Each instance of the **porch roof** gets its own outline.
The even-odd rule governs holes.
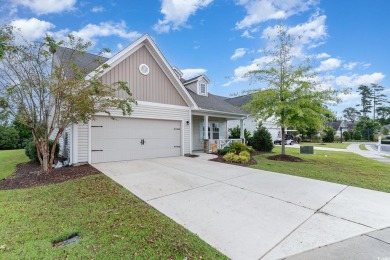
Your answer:
[[[187,90],[197,105],[199,109],[197,110],[193,110],[193,112],[201,112],[205,113],[208,112],[227,115],[231,115],[234,117],[240,116],[243,117],[248,115],[247,113],[240,108],[230,104],[223,99],[219,96],[214,95],[208,92],[208,96],[206,96],[198,95],[189,89],[187,87]]]

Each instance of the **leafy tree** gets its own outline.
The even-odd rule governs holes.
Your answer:
[[[325,114],[332,114],[324,104],[329,101],[338,101],[335,90],[320,88],[314,80],[316,75],[312,72],[312,68],[309,62],[305,63],[297,62],[292,51],[296,39],[291,37],[283,26],[279,24],[277,37],[273,45],[275,47],[264,51],[267,62],[257,69],[250,72],[246,75],[254,81],[267,83],[268,87],[253,91],[252,95],[252,99],[245,107],[254,116],[259,119],[266,120],[271,117],[281,127],[282,137],[284,141],[287,127],[301,128],[305,129],[310,127],[316,129],[321,129],[325,121],[327,120]],[[285,155],[285,145],[282,141],[282,155]]]
[[[343,110],[343,115],[345,119],[349,122],[353,122],[353,123],[357,120],[360,115],[360,112],[356,109],[352,107],[349,107]]]
[[[373,141],[374,135],[374,133],[378,132],[380,130],[381,126],[378,122],[374,120],[367,117],[361,117],[361,118],[356,124],[356,131],[359,131],[361,134],[362,138],[369,141]]]
[[[378,121],[381,123],[379,124],[385,125],[388,121],[389,123],[390,117],[390,107],[386,107],[382,106],[383,107],[378,107],[376,111],[379,118]]]
[[[384,87],[377,84],[371,84],[372,94],[373,113],[373,117],[374,121],[376,118],[376,114],[378,109],[382,107],[385,103],[388,103],[387,97],[384,93],[383,95]]]
[[[334,142],[335,136],[335,131],[332,127],[328,127],[324,130],[323,139],[322,137],[323,141],[323,142],[330,143]]]
[[[362,138],[361,132],[359,131],[355,131],[353,134],[353,139],[356,140],[361,140]]]
[[[16,116],[16,117],[12,123],[13,126],[18,133],[19,139],[18,149],[19,148],[24,148],[27,142],[31,141],[33,138],[32,132],[30,128],[26,125],[20,122],[19,116]]]
[[[236,125],[238,126],[229,129],[229,139],[239,139],[241,131],[240,126]],[[244,129],[244,136],[245,140],[249,140],[251,137],[251,133],[246,129]]]
[[[19,148],[18,146],[19,142],[19,138],[17,130],[13,127],[4,126],[0,126],[0,150],[4,150],[15,149]]]
[[[372,89],[368,86],[364,85],[360,85],[358,88],[359,95],[361,96],[361,103],[356,105],[361,107],[360,113],[361,113],[363,117],[367,117],[368,114],[371,113],[372,109],[372,102],[373,94]]]
[[[73,123],[87,123],[96,113],[103,112],[109,114],[108,109],[113,108],[121,109],[124,115],[129,115],[132,111],[132,103],[135,102],[126,83],[120,82],[110,85],[105,84],[100,80],[103,72],[108,66],[103,64],[86,77],[87,72],[85,67],[78,67],[75,61],[81,55],[91,46],[91,42],[85,42],[81,39],[69,35],[65,41],[57,42],[48,35],[41,41],[30,42],[26,41],[21,44],[8,32],[9,42],[13,49],[6,49],[0,62],[0,104],[2,114],[7,113],[13,117],[20,116],[18,121],[31,129],[41,167],[43,172],[48,172],[52,170],[52,166],[58,141],[67,126]],[[53,59],[59,46],[66,46],[76,51],[65,59]],[[123,99],[116,98],[116,92],[121,89],[127,93],[127,98]],[[53,147],[49,148],[49,139],[53,135]],[[96,60],[95,63],[102,64],[102,60]],[[8,33],[2,30],[0,35]]]
[[[254,149],[258,151],[272,151],[272,150],[274,147],[272,137],[269,131],[260,123],[256,130],[254,131],[252,141],[253,143],[251,144]]]

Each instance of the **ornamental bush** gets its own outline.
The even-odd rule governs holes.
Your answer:
[[[243,151],[238,154],[232,153],[228,153],[224,156],[223,157],[224,160],[228,162],[241,163],[245,163],[249,162],[250,158],[250,153],[247,151]]]
[[[17,131],[14,127],[10,127],[0,126],[0,150],[4,150],[17,149],[19,148],[19,136]]]
[[[350,133],[348,131],[344,131],[346,132],[343,132],[343,137],[344,141],[347,141],[351,139]]]
[[[333,143],[335,138],[335,130],[332,128],[326,128],[328,129],[324,130],[324,134],[322,140],[323,138],[323,142],[329,143]]]
[[[260,123],[258,127],[254,132],[253,134],[253,138],[250,140],[251,144],[255,150],[260,151],[271,151],[274,147],[271,134],[270,133],[265,127],[263,127],[261,123]]]
[[[353,139],[356,140],[361,140],[362,136],[361,138],[361,134],[360,131],[355,131],[353,134]]]
[[[39,162],[36,145],[34,141],[31,141],[27,143],[25,149],[25,154],[29,157],[30,161],[37,162]],[[58,142],[55,151],[55,158],[58,157],[59,152],[60,148],[60,144]],[[54,142],[53,140],[49,140],[49,148],[51,152],[51,150]]]

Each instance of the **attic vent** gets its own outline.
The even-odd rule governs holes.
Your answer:
[[[147,67],[149,66],[145,64],[141,64],[139,67],[139,72],[140,70],[141,74],[146,75],[148,75],[150,71],[149,67]]]

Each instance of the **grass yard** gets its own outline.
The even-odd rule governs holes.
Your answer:
[[[0,180],[7,177],[13,173],[16,169],[16,164],[28,161],[28,157],[25,155],[25,151],[26,150],[23,149],[19,150],[1,150],[0,153]]]
[[[299,144],[303,146],[325,147],[330,148],[346,149],[350,144],[351,143],[322,143],[324,144],[318,143],[313,143],[303,142]]]
[[[195,235],[151,207],[103,175],[98,174],[70,181],[59,184],[20,190],[0,190],[0,259],[139,259],[225,259],[227,258]],[[52,242],[65,239],[77,233],[82,238],[78,242],[62,247],[53,247]],[[22,156],[18,161],[26,161]],[[17,162],[11,155],[10,160]]]
[[[369,150],[367,149],[365,144],[360,144],[359,147],[360,150]]]
[[[285,162],[268,160],[264,158],[272,154],[266,154],[255,156],[257,164],[249,167],[253,168],[288,174],[337,183],[386,192],[390,192],[390,166],[352,153],[328,151],[315,151],[315,155],[303,155],[299,154],[299,149],[290,148],[286,148],[286,153],[290,155],[302,158],[306,162]],[[276,147],[273,151],[280,154],[280,147]]]

